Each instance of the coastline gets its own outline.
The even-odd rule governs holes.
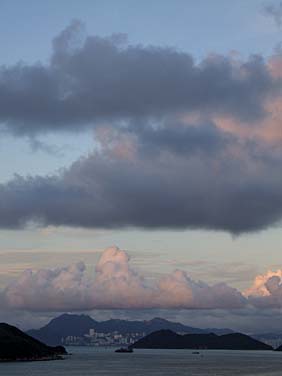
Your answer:
[[[55,355],[53,356],[36,357],[32,358],[25,358],[7,359],[0,359],[0,364],[2,363],[6,363],[23,362],[27,362],[44,361],[63,360],[67,359],[66,358],[65,356],[59,355]]]

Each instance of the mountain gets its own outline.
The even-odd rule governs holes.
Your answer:
[[[131,333],[135,332],[148,334],[155,331],[163,329],[169,329],[176,332],[191,333],[205,333],[206,331],[205,329],[201,329],[188,326],[175,322],[171,322],[167,320],[160,318],[156,318],[146,321],[131,321],[125,320],[113,319],[98,323],[96,331],[105,333],[110,332],[117,331],[122,334]]]
[[[262,338],[271,339],[269,340],[273,339],[271,340],[282,338],[282,333],[280,332],[275,333],[269,332],[265,332],[267,333],[259,333],[251,334],[252,337],[257,339],[260,340]]]
[[[80,337],[89,332],[89,329],[93,328],[96,329],[98,322],[93,319],[89,316],[85,315],[76,315],[64,314],[60,316],[53,319],[45,326],[37,330],[34,329],[27,331],[27,334],[49,345],[57,345],[62,343],[61,339],[70,336],[76,336]]]
[[[4,323],[0,323],[0,361],[38,360],[55,359],[59,359],[61,355],[66,354],[64,347],[60,346],[56,347],[52,347],[48,346],[41,342],[31,337],[15,327]]]
[[[62,338],[69,336],[76,336],[81,337],[85,334],[89,333],[90,328],[99,333],[108,333],[116,331],[122,334],[133,333],[144,333],[145,335],[161,329],[167,329],[181,333],[207,333],[211,332],[222,334],[231,333],[232,331],[228,329],[203,329],[195,328],[178,323],[159,318],[155,318],[147,321],[130,321],[126,320],[112,319],[101,322],[96,321],[89,316],[85,315],[64,314],[53,319],[45,326],[37,330],[32,329],[27,332],[30,335],[50,345],[57,345],[62,343]]]
[[[218,335],[222,335],[234,333],[234,331],[228,328],[205,328],[204,331],[204,333],[213,333]]]
[[[280,332],[273,333],[269,332],[267,333],[265,333],[251,334],[252,337],[258,340],[268,344],[272,346],[274,348],[278,348],[282,343],[282,333]]]
[[[217,349],[240,350],[274,350],[271,346],[267,345],[248,336],[240,333],[232,333],[219,336],[213,333],[205,334],[192,334],[180,335],[170,330],[159,330],[161,331],[154,332],[137,341],[131,346],[135,348],[160,349]]]

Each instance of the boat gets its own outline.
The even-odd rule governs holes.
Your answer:
[[[115,352],[120,353],[132,353],[133,351],[133,349],[131,348],[118,348],[120,349],[116,349]]]
[[[195,352],[192,352],[192,354],[199,354],[201,353],[197,351],[193,351]]]

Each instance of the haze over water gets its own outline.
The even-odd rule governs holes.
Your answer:
[[[155,376],[161,375],[174,376],[182,375],[197,376],[229,376],[243,375],[248,376],[255,375],[268,376],[281,375],[282,363],[282,353],[263,351],[234,351],[212,350],[200,351],[200,354],[193,354],[193,350],[136,350],[131,354],[121,354],[115,353],[113,349],[99,349],[83,347],[72,347],[67,350],[73,354],[69,358],[63,361],[16,363],[8,363],[0,365],[0,374],[7,376],[43,376],[52,374],[52,376],[85,376],[96,375],[94,376],[128,375],[143,376],[144,374]]]

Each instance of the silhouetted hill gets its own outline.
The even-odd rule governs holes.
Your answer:
[[[180,323],[173,322],[160,318],[156,318],[146,321],[134,321],[114,319],[108,320],[103,322],[99,322],[96,330],[99,332],[110,332],[117,331],[122,334],[131,333],[135,332],[148,334],[155,331],[163,329],[168,329],[172,330],[176,332],[191,333],[205,333],[207,330],[192,327],[184,325]]]
[[[60,355],[66,354],[65,348],[61,346],[55,347],[51,347],[46,345],[24,333],[17,328],[13,326],[9,325],[5,323],[0,323],[0,361],[33,360],[58,359]]]
[[[98,322],[93,319],[89,316],[85,315],[79,315],[63,314],[58,317],[53,319],[45,326],[37,330],[32,329],[27,332],[31,336],[49,345],[56,345],[61,344],[61,339],[66,337],[70,335],[73,336],[82,336],[90,331],[88,330],[92,328],[96,329]]]
[[[180,335],[170,330],[161,330],[150,334],[136,342],[132,347],[137,348],[160,349],[217,349],[240,350],[272,350],[272,347],[243,334],[237,333],[233,333],[219,336],[213,333],[207,334],[192,334]]]
[[[282,333],[278,331],[279,332],[272,333],[274,332],[270,332],[260,333],[250,334],[252,337],[258,340],[271,345],[274,348],[276,348],[282,344]]]
[[[233,332],[228,329],[203,329],[195,328],[163,319],[159,318],[155,318],[147,321],[133,321],[116,319],[112,319],[101,322],[99,322],[86,315],[63,314],[63,315],[53,319],[45,326],[37,330],[30,330],[26,333],[50,345],[56,345],[61,344],[61,339],[70,336],[76,336],[80,337],[88,333],[91,328],[100,333],[108,333],[116,331],[122,334],[133,333],[145,333],[145,335],[161,329],[168,329],[176,332],[185,333],[208,333],[212,331],[221,334]]]

